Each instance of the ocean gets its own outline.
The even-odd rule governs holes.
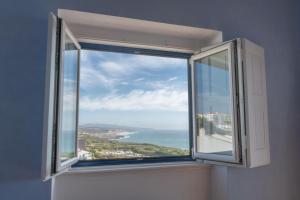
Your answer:
[[[141,129],[143,130],[138,130],[134,132],[132,132],[123,137],[119,139],[117,139],[117,141],[124,142],[145,143],[163,146],[168,147],[172,147],[176,148],[185,149],[185,150],[189,149],[189,134],[188,130],[165,130],[145,129]]]

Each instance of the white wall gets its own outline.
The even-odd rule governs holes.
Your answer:
[[[222,166],[215,166],[211,168],[210,190],[210,200],[229,200],[228,193],[228,167]]]
[[[105,172],[78,174],[71,174],[61,175],[56,178],[54,186],[54,200],[120,200],[200,200],[205,200],[209,199],[210,175],[210,168],[201,166],[197,167],[190,167],[175,167],[156,169],[143,169],[124,171]]]

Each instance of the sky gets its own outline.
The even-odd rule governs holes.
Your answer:
[[[199,112],[207,113],[212,112],[227,113],[227,114],[231,113],[231,108],[230,104],[231,100],[230,93],[230,83],[231,85],[228,66],[227,61],[227,51],[222,51],[222,52],[212,55],[208,58],[201,59],[202,62],[196,62],[195,77],[196,75],[195,84],[197,89],[197,93],[196,110]]]
[[[82,50],[81,55],[80,84],[79,124],[97,123],[123,125],[135,127],[161,129],[188,130],[188,93],[187,70],[187,60],[185,59],[122,53],[100,51]]]
[[[94,123],[99,124],[110,124],[146,128],[176,130],[188,130],[188,93],[187,70],[187,59],[143,55],[101,51],[82,50],[81,55],[80,82],[79,121],[79,125]],[[196,63],[195,76],[196,92],[196,109],[197,113],[208,113],[212,112],[231,113],[230,104],[229,76],[225,51],[208,58],[210,60],[205,59]],[[65,56],[64,79],[64,118],[69,121],[65,123],[65,130],[71,130],[74,126],[75,118],[70,116],[74,116],[74,107],[76,88],[76,72],[73,66],[76,65],[76,58],[73,51],[68,51]]]

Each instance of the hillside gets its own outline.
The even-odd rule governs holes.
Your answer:
[[[92,159],[113,159],[117,158],[150,157],[173,156],[184,156],[189,154],[188,150],[183,150],[175,148],[158,146],[159,145],[145,144],[133,143],[125,142],[121,142],[113,140],[101,139],[98,137],[87,134],[79,134],[79,148],[86,151],[90,152]]]

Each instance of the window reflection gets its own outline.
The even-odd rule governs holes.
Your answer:
[[[63,60],[63,77],[62,94],[62,98],[63,103],[62,108],[61,130],[60,153],[60,158],[61,162],[65,161],[76,156],[76,148],[75,144],[76,138],[76,125],[77,127],[76,120],[77,92],[77,81],[78,59],[78,51],[75,45],[67,35],[65,35],[65,48]]]
[[[195,73],[196,103],[195,101],[196,109],[196,117],[197,139],[197,151],[203,153],[214,153],[232,155],[233,147],[232,107],[231,90],[230,71],[228,65],[228,51],[226,50],[195,61]]]

